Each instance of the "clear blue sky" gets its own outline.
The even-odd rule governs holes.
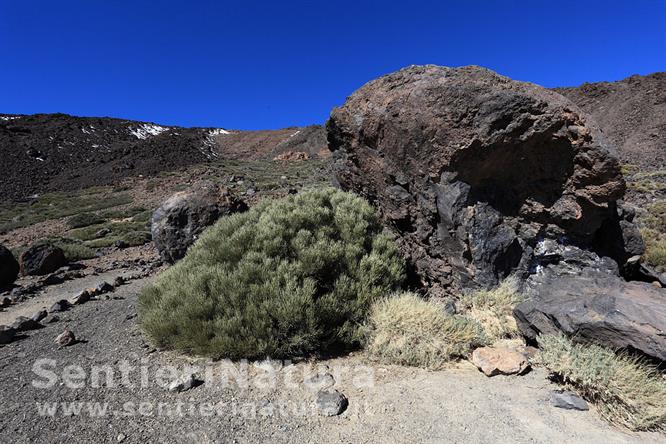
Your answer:
[[[617,80],[635,73],[642,74],[666,70],[666,0],[587,1],[551,0],[366,1],[362,0],[293,1],[49,0],[0,0],[0,113],[62,112],[90,116],[112,116],[188,126],[210,126],[244,129],[274,128],[324,122],[333,106],[341,104],[346,96],[370,79],[410,64],[481,65],[511,77],[548,86],[577,85],[585,81]]]

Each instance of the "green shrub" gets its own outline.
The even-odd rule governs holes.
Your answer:
[[[85,227],[101,223],[105,221],[104,218],[94,213],[83,213],[72,216],[67,221],[68,227],[72,229]]]
[[[335,347],[357,346],[360,338],[359,329],[372,302],[379,297],[398,288],[404,279],[404,264],[394,243],[381,232],[381,227],[371,207],[359,197],[332,189],[322,189],[272,201],[266,200],[246,212],[223,218],[203,234],[184,259],[166,271],[152,284],[146,287],[140,297],[140,311],[143,328],[158,346],[214,357],[241,358],[284,357],[330,351]]]
[[[508,278],[497,287],[493,289],[476,291],[465,295],[461,298],[461,302],[465,309],[465,316],[475,320],[481,324],[489,341],[494,342],[499,340],[520,337],[520,333],[513,315],[513,310],[523,299],[517,288],[516,279]]]
[[[655,267],[658,271],[663,272],[666,268],[666,236],[655,229],[646,228],[641,230],[641,234],[644,240],[646,249],[643,258],[646,263]]]
[[[367,337],[365,347],[368,354],[384,363],[414,366],[429,368],[439,368],[452,359],[468,355],[475,346],[483,345],[485,340],[481,326],[473,320],[460,316],[449,316],[440,305],[427,301],[412,293],[403,293],[379,301],[374,304],[369,314],[366,333]]]
[[[584,345],[574,344],[563,336],[540,336],[538,340],[541,350],[536,360],[561,378],[587,400],[597,405],[600,414],[611,423],[623,425],[633,430],[666,430],[666,378],[653,367],[636,358],[621,354],[617,354],[610,350],[594,345]]]

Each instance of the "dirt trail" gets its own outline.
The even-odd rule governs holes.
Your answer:
[[[116,299],[92,301],[67,312],[63,320],[27,334],[25,338],[0,348],[0,443],[42,442],[202,442],[316,442],[383,443],[440,442],[559,443],[563,442],[610,443],[666,443],[665,436],[653,433],[634,434],[613,428],[600,419],[596,411],[580,412],[556,409],[546,401],[552,386],[543,370],[537,369],[522,377],[485,377],[470,364],[463,363],[446,370],[434,372],[404,367],[371,365],[360,355],[343,357],[322,362],[336,378],[335,387],[349,398],[349,407],[340,417],[320,417],[311,406],[316,392],[303,382],[312,371],[312,363],[302,362],[285,366],[275,373],[276,385],[264,383],[265,371],[250,364],[247,371],[248,385],[245,389],[235,382],[226,385],[221,377],[231,367],[242,374],[241,364],[214,364],[203,385],[182,393],[172,393],[158,384],[158,370],[174,366],[181,375],[185,366],[202,362],[155,350],[146,342],[137,325],[135,306],[138,292],[147,280],[136,280],[116,290]],[[37,406],[46,403],[106,403],[106,415],[91,414],[86,404],[78,415],[57,410],[56,416],[39,416]],[[35,372],[35,363],[39,358],[55,360],[43,368],[53,372],[58,379],[51,388],[36,388],[32,381],[47,382]],[[81,366],[88,377],[83,388],[69,388],[63,381],[65,368],[71,365]],[[62,331],[65,321],[83,342],[58,350],[52,339]],[[77,281],[52,288],[46,297],[55,299],[69,295],[72,290],[90,283]],[[114,371],[111,380],[92,385],[91,370],[107,365]],[[125,382],[119,369],[123,363],[135,368]],[[142,384],[140,367],[146,368],[148,384]],[[179,416],[174,408],[179,402],[184,406]],[[3,318],[19,314],[13,310],[2,314]],[[202,405],[214,406],[209,412],[201,410]],[[157,410],[160,402],[165,408],[160,416]]]

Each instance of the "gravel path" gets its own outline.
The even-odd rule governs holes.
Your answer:
[[[194,442],[198,443],[229,442],[353,442],[449,442],[551,443],[572,442],[601,443],[666,442],[665,436],[652,433],[633,434],[611,427],[600,419],[595,411],[581,412],[556,409],[547,402],[551,386],[543,370],[538,369],[522,377],[501,377],[487,378],[466,362],[438,372],[399,367],[371,366],[359,355],[315,363],[304,361],[282,367],[274,363],[249,364],[246,369],[241,364],[215,363],[205,366],[203,361],[154,350],[145,340],[137,326],[135,309],[137,294],[146,281],[136,280],[116,290],[115,299],[92,301],[64,313],[61,321],[27,333],[25,338],[0,348],[0,443],[47,442],[87,443],[94,442]],[[304,383],[316,369],[334,375],[335,387],[349,398],[349,408],[338,417],[323,417],[312,407],[317,388]],[[187,372],[186,365],[200,366],[199,374],[205,381],[202,385],[181,393],[172,392],[158,384],[163,378],[166,383]],[[81,366],[86,378],[82,388],[73,388],[64,383],[65,369],[70,365]],[[82,342],[59,350],[53,341],[66,323]],[[52,289],[47,297],[71,296],[72,286],[90,284],[76,281]],[[107,403],[107,414],[91,414],[89,403]],[[48,375],[58,378],[49,388],[37,388],[32,382],[46,383]],[[94,379],[91,371],[105,366],[114,372],[109,379],[100,371]],[[39,414],[38,407],[58,407],[54,416]],[[63,413],[63,407],[82,406],[79,413]],[[171,366],[178,370],[174,375],[160,374]],[[123,363],[135,369],[126,369],[127,377],[122,376]],[[233,369],[242,376],[234,379]],[[270,365],[276,370],[272,373],[266,371]],[[15,316],[10,310],[2,316]],[[224,383],[226,373],[232,382]],[[72,367],[70,376],[78,376]]]

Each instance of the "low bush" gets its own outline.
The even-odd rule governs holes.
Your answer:
[[[508,278],[497,287],[490,290],[480,290],[464,295],[460,300],[464,308],[465,316],[475,320],[481,324],[487,337],[490,342],[495,342],[502,339],[509,339],[519,337],[520,333],[513,315],[513,309],[524,299],[518,290],[516,279]]]
[[[104,218],[94,213],[81,213],[71,217],[67,220],[67,224],[70,229],[80,228],[101,223],[105,221]]]
[[[481,326],[473,320],[460,316],[449,316],[439,304],[427,301],[412,293],[407,292],[378,301],[373,306],[370,312],[366,329],[366,350],[369,355],[384,363],[414,366],[429,368],[439,368],[452,359],[468,355],[475,346],[483,345],[485,340]]]
[[[666,235],[654,229],[646,228],[640,231],[645,243],[645,252],[643,258],[646,263],[655,267],[658,271],[662,272],[666,270]]]
[[[358,345],[360,341],[359,328],[365,320],[368,309],[374,300],[397,289],[404,279],[404,264],[394,243],[381,233],[382,229],[371,207],[360,197],[332,189],[305,192],[279,200],[264,201],[244,213],[225,217],[203,233],[184,259],[166,271],[141,293],[139,306],[142,326],[157,346],[213,357],[242,358],[285,357],[304,355]]]
[[[594,345],[585,345],[575,344],[563,336],[540,336],[538,340],[541,350],[536,360],[561,378],[564,383],[570,386],[588,401],[596,404],[601,415],[611,423],[625,426],[633,430],[666,430],[666,377],[654,367],[637,358],[622,354],[617,354],[610,350]]]

